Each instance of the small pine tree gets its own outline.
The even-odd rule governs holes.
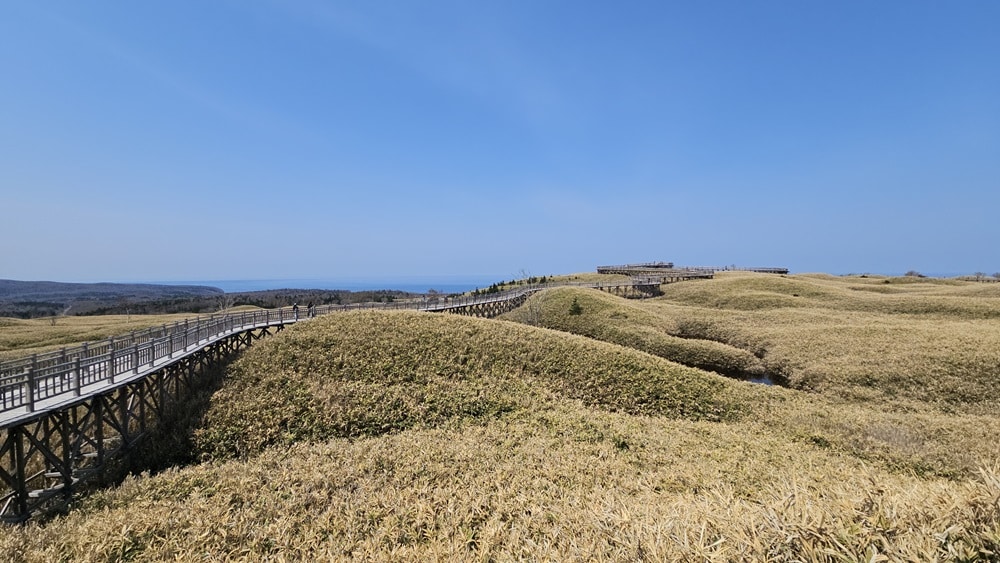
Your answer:
[[[581,306],[578,302],[578,300],[575,296],[570,307],[569,312],[570,315],[580,315],[583,311]]]

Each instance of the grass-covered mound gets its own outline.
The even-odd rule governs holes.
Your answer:
[[[593,290],[574,288],[551,289],[533,296],[527,304],[504,318],[564,330],[648,352],[674,361],[738,377],[754,377],[761,371],[783,384],[808,392],[777,395],[781,404],[754,414],[796,439],[853,455],[897,470],[966,478],[985,460],[1000,458],[1000,365],[1000,319],[905,313],[863,312],[871,295],[851,288],[866,284],[899,288],[893,298],[910,310],[921,309],[929,291],[936,299],[954,299],[967,310],[989,309],[992,292],[983,292],[981,284],[912,282],[908,279],[875,280],[814,275],[789,277],[733,273],[716,280],[679,283],[664,287],[666,297],[631,301]],[[804,301],[797,307],[726,308],[720,304],[739,297],[740,291],[781,294]]]
[[[271,448],[249,459],[199,465],[126,481],[121,487],[91,496],[67,516],[50,523],[0,532],[0,550],[26,561],[241,560],[507,561],[512,560],[778,561],[869,560],[918,561],[995,559],[1000,547],[1000,476],[993,466],[965,483],[886,472],[853,459],[785,438],[759,423],[724,424],[611,413],[550,395],[533,400],[530,407],[476,424],[406,430],[386,435]]]
[[[418,426],[432,426],[455,420],[492,418],[522,407],[538,393],[546,392],[612,411],[698,420],[733,420],[752,403],[747,390],[730,381],[633,350],[557,332],[511,323],[438,314],[369,311],[332,315],[295,326],[276,338],[260,342],[228,370],[224,386],[214,397],[195,442],[206,457],[247,456],[277,444],[288,444],[303,440],[320,441],[335,437],[371,436]]]
[[[551,289],[532,297],[528,305],[506,314],[503,318],[582,335],[646,352],[685,365],[739,378],[757,378],[766,374],[767,368],[762,360],[749,351],[721,342],[685,336],[681,327],[675,319],[657,314],[646,309],[641,302],[623,299],[598,290],[566,287]]]
[[[66,517],[0,530],[0,550],[23,561],[226,560],[775,560],[996,560],[1000,551],[1000,477],[997,415],[947,415],[899,401],[873,407],[816,394],[733,381],[614,343],[520,324],[423,313],[357,312],[310,320],[257,343],[231,366],[195,437],[207,462],[134,478],[81,500]],[[578,292],[578,318],[599,312],[609,321],[627,319],[669,337],[680,326],[688,339],[699,331],[733,338],[718,348],[704,348],[738,356],[740,351],[770,359],[774,342],[726,319],[729,312],[660,301],[626,301],[591,292]]]
[[[663,286],[665,300],[694,306],[746,311],[786,308],[829,309],[870,313],[921,315],[931,317],[947,317],[965,319],[1000,319],[1000,284],[983,284],[946,279],[907,277],[864,277],[856,276],[840,277],[822,274],[789,276],[730,272],[718,274],[716,278],[695,283],[680,283]]]
[[[794,388],[813,391],[855,403],[917,401],[946,411],[990,414],[1000,411],[1000,286],[948,280],[921,281],[917,278],[841,278],[815,275],[786,277],[760,274],[728,274],[717,279],[666,285],[664,297],[642,301],[627,301],[590,290],[566,288],[541,292],[508,318],[573,332],[639,349],[690,365],[695,365],[721,373],[766,371]],[[898,292],[889,294],[858,289],[891,287]],[[570,313],[574,299],[581,307],[576,315]]]

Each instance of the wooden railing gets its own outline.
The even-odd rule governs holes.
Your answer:
[[[112,384],[120,377],[137,374],[144,367],[152,366],[225,335],[246,330],[294,322],[295,312],[290,308],[243,312],[190,319],[102,340],[0,363],[0,413],[24,407],[28,413],[34,412],[36,403],[61,395],[79,396],[85,387],[101,382]]]
[[[981,283],[1000,283],[1000,276],[994,275],[995,276],[975,275],[970,276],[960,276],[955,279],[962,281],[976,282]]]
[[[597,274],[609,274],[632,275],[651,274],[669,276],[669,275],[682,276],[686,274],[706,273],[710,274],[723,271],[741,271],[774,274],[789,274],[788,268],[771,267],[741,267],[733,266],[711,267],[702,266],[676,267],[670,262],[651,262],[647,263],[601,266],[597,267]]]
[[[762,273],[771,274],[788,274],[790,269],[777,267],[749,267],[727,266],[723,266],[721,267],[686,267],[685,270],[696,271],[712,272],[712,273],[729,271]]]
[[[658,261],[659,262],[652,262],[629,264],[606,266],[597,266],[597,272],[602,274],[612,270],[616,271],[621,270],[634,270],[639,269],[643,270],[654,269],[674,269],[674,263]]]

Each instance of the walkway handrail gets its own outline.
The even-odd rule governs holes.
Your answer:
[[[689,266],[675,267],[671,262],[652,262],[650,263],[598,266],[596,271],[601,274],[618,274],[635,276],[640,274],[671,275],[683,275],[689,273],[712,273],[726,271],[735,271],[777,274],[789,274],[789,269],[778,267],[748,267],[726,266],[719,267]]]

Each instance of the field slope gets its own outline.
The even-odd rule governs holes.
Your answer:
[[[628,301],[586,289],[547,290],[509,317],[552,327],[413,312],[355,312],[315,319],[260,342],[232,364],[191,438],[200,463],[127,479],[122,485],[83,498],[67,516],[0,532],[0,548],[24,560],[289,559],[348,560],[879,560],[987,560],[1000,558],[1000,427],[990,398],[975,396],[996,384],[996,374],[971,362],[996,333],[991,297],[957,286],[909,286],[871,282],[907,293],[850,289],[867,283],[815,277],[773,278],[735,276],[671,287],[656,300]],[[964,391],[907,389],[894,374],[906,373],[920,384],[927,375],[912,368],[923,364],[882,345],[883,354],[856,368],[845,354],[866,329],[879,338],[888,329],[942,339],[952,354],[921,352],[920,340],[911,344],[920,362],[963,366]],[[766,386],[737,380],[745,375],[773,375],[789,387]],[[795,332],[829,340],[825,346],[795,343]],[[949,337],[965,323],[989,329]],[[858,373],[869,373],[871,383],[857,384]]]

